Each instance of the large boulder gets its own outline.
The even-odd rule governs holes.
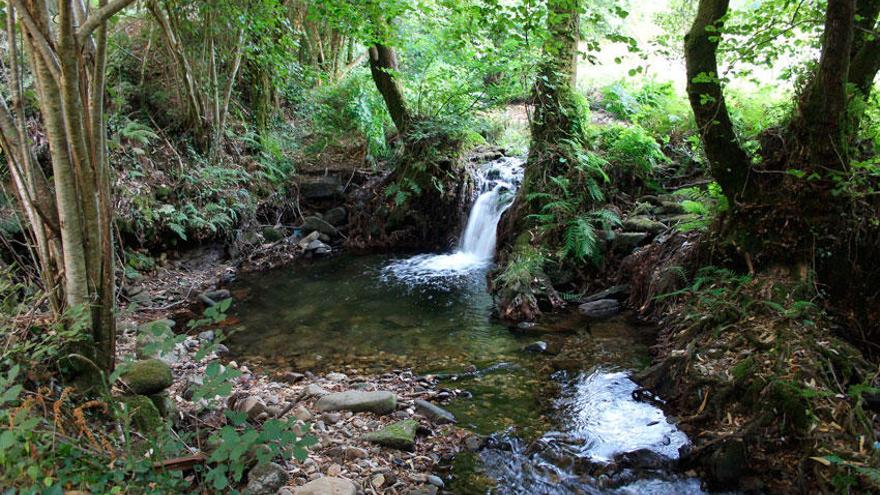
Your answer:
[[[275,495],[280,489],[286,485],[289,478],[288,474],[284,468],[278,464],[274,463],[259,464],[248,473],[248,482],[244,491],[244,495]]]
[[[345,479],[333,477],[323,477],[312,481],[302,486],[295,488],[293,492],[294,495],[356,495],[357,489],[351,481]]]
[[[377,431],[364,435],[363,439],[372,443],[383,446],[411,452],[415,446],[415,439],[418,428],[418,422],[412,419],[406,419],[387,426]]]
[[[122,373],[121,378],[133,393],[137,395],[150,395],[157,394],[161,392],[172,385],[173,379],[171,368],[166,364],[158,359],[147,359],[149,360],[138,361],[132,364]]]
[[[300,196],[307,200],[322,200],[338,198],[342,198],[344,193],[344,186],[338,178],[333,176],[322,176],[318,177],[300,176],[297,180],[297,184]]]
[[[338,235],[338,230],[332,225],[325,220],[317,216],[308,216],[303,219],[302,231],[307,232],[315,231],[328,236],[333,237]]]
[[[345,410],[356,412],[372,412],[378,414],[389,414],[395,410],[397,402],[397,398],[393,393],[384,391],[374,392],[352,391],[333,393],[321,397],[316,404],[316,408],[322,412]]]
[[[337,207],[327,211],[323,215],[323,219],[334,227],[338,227],[342,225],[346,222],[348,215],[347,210],[343,207]]]
[[[457,422],[454,415],[448,411],[440,407],[422,399],[416,399],[414,403],[416,411],[438,424],[449,424]]]

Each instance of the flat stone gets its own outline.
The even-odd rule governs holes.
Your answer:
[[[280,489],[286,485],[289,477],[285,469],[277,463],[268,463],[255,466],[248,474],[248,482],[243,493],[245,495],[275,495]]]
[[[320,398],[330,394],[330,392],[316,384],[309,384],[302,393],[302,397],[315,397]]]
[[[303,238],[297,243],[298,247],[303,249],[307,249],[312,242],[320,239],[320,232],[314,231],[309,234]]]
[[[626,219],[623,223],[623,228],[628,231],[637,232],[642,232],[652,234],[657,234],[667,229],[665,225],[646,216],[635,216]]]
[[[297,184],[300,196],[309,200],[320,200],[337,198],[341,198],[344,193],[344,187],[341,181],[337,178],[333,176],[322,176],[316,177],[303,175],[297,178]]]
[[[617,300],[611,299],[604,299],[596,301],[582,304],[579,307],[579,311],[584,315],[593,318],[605,318],[617,315],[620,311],[620,304]]]
[[[122,373],[121,378],[128,386],[134,394],[141,395],[150,395],[159,393],[172,385],[173,379],[171,368],[165,363],[157,359],[149,359],[147,360],[137,361]]]
[[[457,422],[454,415],[448,411],[436,405],[421,399],[416,399],[414,403],[416,411],[438,424],[449,424]]]
[[[642,245],[648,238],[649,234],[642,232],[622,232],[618,233],[615,233],[612,243],[612,248],[620,250],[631,250]]]
[[[322,412],[345,410],[356,412],[372,412],[378,414],[389,414],[396,408],[397,400],[396,396],[390,392],[377,392],[347,391],[346,392],[332,393],[321,397],[316,404],[316,408]]]
[[[444,488],[445,484],[442,479],[435,475],[428,475],[426,478],[427,482],[431,485],[435,486],[439,488]]]
[[[357,489],[351,481],[345,479],[333,477],[323,477],[314,480],[293,490],[294,495],[357,495]]]
[[[586,297],[580,301],[583,303],[593,302],[604,299],[614,299],[618,300],[626,298],[630,291],[630,285],[626,284],[614,286]]]
[[[407,451],[412,451],[415,446],[415,438],[418,427],[418,422],[412,419],[408,419],[394,423],[374,432],[364,435],[364,440],[386,447]]]

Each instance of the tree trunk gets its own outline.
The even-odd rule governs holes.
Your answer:
[[[877,19],[880,15],[880,0],[860,0],[858,4],[855,36],[852,47],[849,74],[849,82],[853,84],[865,99],[869,96],[880,67],[880,24]]]
[[[371,73],[375,84],[385,102],[390,115],[400,134],[405,134],[411,121],[411,115],[406,103],[402,89],[397,79],[398,64],[396,55],[393,48],[381,44],[377,44],[369,48],[369,57]]]
[[[106,57],[106,20],[134,0],[99,1],[99,9],[87,13],[83,5],[63,0],[52,5],[36,0],[16,0],[16,8],[9,11],[19,22],[29,57],[50,152],[55,190],[54,198],[49,197],[39,167],[31,156],[23,126],[14,127],[14,122],[23,118],[21,105],[14,103],[15,119],[4,105],[0,110],[0,131],[4,147],[8,152],[18,200],[29,221],[46,285],[56,315],[70,324],[84,328],[91,333],[91,342],[85,350],[88,358],[101,370],[110,371],[114,367],[115,349],[114,289],[115,282],[111,228],[110,189],[110,172],[106,158],[106,131],[104,121],[104,76]],[[61,240],[46,239],[49,230],[56,231]],[[20,97],[16,81],[13,85],[14,101]],[[57,275],[63,276],[63,284],[55,290]],[[50,8],[54,17],[50,23]]]
[[[729,9],[729,0],[700,0],[696,17],[692,27],[685,39],[685,52],[687,71],[687,91],[713,176],[733,205],[746,193],[751,160],[739,143],[727,109],[717,65],[717,50],[720,33],[719,29]]]
[[[792,123],[793,130],[799,135],[812,166],[822,166],[840,170],[847,166],[847,146],[849,139],[849,130],[845,119],[849,100],[847,92],[848,77],[850,69],[850,55],[853,43],[856,6],[855,0],[828,0],[823,48],[817,71],[801,100],[797,113]]]

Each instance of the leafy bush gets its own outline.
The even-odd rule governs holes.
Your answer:
[[[608,182],[608,177],[604,169],[609,165],[604,159],[593,153],[578,151],[575,155],[578,160],[573,166],[574,175],[570,177],[553,176],[548,178],[548,185],[552,192],[545,191],[529,193],[525,199],[533,204],[538,212],[528,216],[537,223],[539,231],[550,237],[560,234],[562,242],[556,256],[561,260],[572,259],[579,262],[589,259],[595,264],[599,264],[602,259],[598,233],[601,230],[610,231],[612,227],[620,223],[620,219],[612,211],[597,209],[592,206],[605,199],[600,182]],[[569,142],[568,146],[578,149],[574,144]]]
[[[391,121],[384,102],[375,87],[368,69],[363,68],[355,70],[336,84],[318,88],[314,95],[314,106],[303,110],[311,114],[311,121],[315,131],[323,137],[325,142],[335,139],[339,136],[350,136],[353,132],[365,140],[369,155],[376,160],[387,158],[390,152],[386,140],[386,130],[391,127]]]
[[[649,80],[638,85],[625,81],[619,81],[600,89],[601,99],[599,105],[618,119],[638,124],[645,128],[658,139],[667,140],[675,136],[685,136],[695,131],[695,125],[688,101],[685,96],[679,94],[671,83]]]
[[[602,127],[600,131],[600,146],[605,152],[606,159],[615,167],[620,168],[639,177],[645,178],[650,176],[658,166],[669,162],[656,139],[646,130],[638,124],[628,125],[615,124]]]
[[[4,346],[6,350],[0,358],[0,486],[22,495],[51,494],[87,489],[92,493],[132,493],[136,494],[203,493],[205,488],[224,493],[234,493],[248,467],[269,462],[274,459],[305,459],[316,439],[308,434],[309,426],[296,423],[296,419],[271,420],[258,424],[249,423],[243,413],[226,412],[223,425],[208,431],[207,440],[196,438],[197,431],[173,431],[169,423],[137,435],[132,433],[137,413],[124,399],[111,395],[111,386],[128,366],[124,362],[105,381],[96,398],[79,396],[73,387],[56,387],[57,378],[47,374],[59,357],[59,352],[32,352],[36,348],[61,350],[72,336],[50,328],[26,334],[16,347]],[[194,400],[228,395],[232,388],[230,380],[240,374],[237,370],[222,367],[215,361],[208,365],[206,382],[195,391]],[[185,477],[183,472],[157,468],[162,460],[192,455],[189,445],[202,443],[218,446],[210,451],[207,464],[195,466],[196,478]],[[224,319],[231,300],[226,300],[206,310],[205,317],[190,323],[191,329],[216,324]],[[166,338],[154,344],[161,349],[173,347],[180,339],[165,326],[157,325],[152,330]],[[202,347],[197,358],[211,352],[220,340]]]
[[[678,190],[673,193],[682,199],[681,204],[686,213],[695,215],[695,219],[678,225],[678,230],[683,232],[696,231],[706,231],[717,216],[728,210],[728,200],[717,183],[713,182],[704,189],[697,187],[692,187]]]

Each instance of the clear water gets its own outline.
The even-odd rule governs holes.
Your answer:
[[[655,406],[632,399],[636,386],[622,370],[635,369],[647,360],[652,334],[618,319],[590,324],[576,315],[559,316],[528,330],[527,334],[505,327],[492,319],[492,301],[486,290],[486,276],[495,248],[495,228],[522,177],[521,161],[505,158],[485,166],[480,175],[481,191],[471,211],[459,248],[451,253],[396,259],[382,256],[360,257],[344,256],[242,277],[233,294],[237,301],[233,331],[228,342],[232,352],[255,363],[300,371],[378,372],[409,367],[420,373],[451,372],[459,375],[443,385],[471,392],[447,405],[463,426],[492,437],[488,446],[475,455],[459,455],[449,488],[455,493],[540,494],[552,495],[594,493],[637,494],[701,493],[698,480],[682,479],[660,468],[647,473],[615,473],[614,478],[595,474],[621,454],[645,450],[662,459],[674,460],[688,441]],[[576,344],[584,372],[571,376],[557,374],[548,380],[554,352]],[[550,354],[531,354],[522,348],[539,339],[549,344]]]

